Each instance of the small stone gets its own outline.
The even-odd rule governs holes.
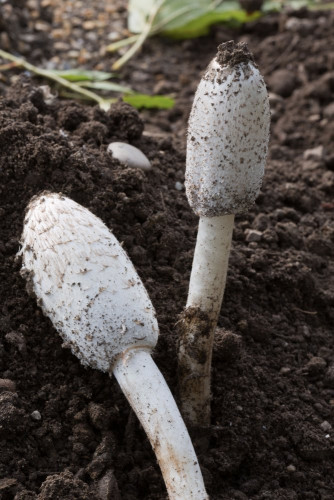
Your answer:
[[[107,40],[113,42],[117,41],[119,38],[119,32],[115,31],[110,32],[107,36]]]
[[[42,418],[42,417],[39,411],[37,410],[36,410],[32,412],[30,416],[31,416],[32,419],[36,421],[40,421]]]
[[[324,155],[324,147],[321,145],[314,148],[305,150],[303,156],[304,160],[308,161],[309,160],[313,160],[320,161],[323,159]]]
[[[0,379],[0,392],[4,391],[15,392],[16,390],[16,386],[15,382],[9,379]]]
[[[291,464],[287,466],[287,471],[290,472],[294,472],[296,471],[296,467],[292,464]]]
[[[143,170],[150,170],[151,166],[150,162],[146,156],[137,148],[133,146],[126,143],[118,142],[114,142],[109,144],[107,151],[109,153],[116,159],[132,168],[139,168]]]
[[[246,229],[245,231],[246,237],[246,241],[250,243],[251,242],[256,242],[260,241],[262,236],[262,232],[257,230],[250,229]]]
[[[94,30],[96,27],[96,23],[93,19],[93,21],[85,21],[82,26],[83,26],[84,30]]]
[[[52,105],[57,98],[57,96],[53,94],[52,93],[50,87],[47,85],[42,85],[38,87],[41,91],[43,95],[43,97],[45,104],[50,105]]]
[[[51,31],[50,30],[50,24],[44,21],[37,21],[34,25],[34,29],[38,31],[47,32]]]
[[[175,185],[175,189],[179,191],[182,191],[184,189],[184,185],[180,182],[176,182]]]
[[[269,92],[268,96],[270,104],[273,105],[274,105],[285,102],[284,101],[284,100],[280,95],[270,92]]]
[[[311,123],[314,123],[320,120],[321,118],[320,114],[313,114],[309,116],[308,119]]]
[[[323,421],[320,425],[320,427],[323,431],[328,432],[332,430],[332,428],[331,424],[327,421]]]
[[[282,367],[280,371],[281,374],[284,375],[285,375],[291,372],[291,368],[287,367]]]
[[[60,51],[68,52],[70,47],[69,48],[69,44],[64,42],[59,41],[54,44],[54,50],[62,52]]]

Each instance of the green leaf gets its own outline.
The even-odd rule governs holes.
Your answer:
[[[159,32],[163,29],[174,29],[183,25],[213,9],[215,2],[206,0],[164,0],[161,4],[152,26],[152,32]],[[129,14],[128,19],[128,27],[131,32],[136,33],[141,33],[147,24],[147,20],[150,14],[159,4],[159,0],[129,0],[128,10]]]
[[[81,87],[93,88],[93,89],[110,91],[115,92],[125,93],[129,94],[133,93],[133,90],[129,87],[124,86],[113,82],[105,81],[94,81],[90,82],[86,81],[84,81],[77,84]]]
[[[123,96],[123,101],[129,103],[134,107],[138,109],[146,108],[147,109],[170,109],[175,105],[175,100],[171,98],[166,96],[158,95],[153,96],[142,94],[135,94]]]
[[[83,69],[71,69],[69,70],[49,70],[49,72],[59,76],[67,80],[72,82],[91,81],[102,81],[107,80],[115,76],[115,74],[106,72],[98,71],[91,71]]]
[[[179,39],[194,38],[208,34],[210,28],[213,24],[217,24],[221,22],[224,22],[233,26],[237,26],[255,19],[261,16],[261,12],[255,12],[251,14],[247,14],[244,10],[239,9],[233,10],[226,10],[223,9],[209,12],[197,18],[178,28],[164,30],[163,34],[175,39]],[[231,1],[226,3],[232,3]]]
[[[149,35],[162,34],[172,38],[181,39],[192,38],[208,34],[210,26],[217,23],[224,22],[235,26],[258,18],[261,14],[257,12],[248,15],[240,6],[239,2],[235,0],[210,1],[206,0],[164,0],[158,11],[151,28]],[[129,12],[128,25],[131,32],[140,33],[146,25],[150,10],[157,5],[157,0],[130,0],[129,5]],[[306,0],[294,0],[297,1],[308,1]]]

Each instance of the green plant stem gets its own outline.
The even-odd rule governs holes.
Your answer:
[[[108,110],[111,104],[103,98],[97,95],[97,94],[77,85],[74,83],[70,82],[51,71],[39,68],[35,66],[23,59],[15,56],[7,52],[0,49],[0,57],[14,62],[35,74],[57,82],[58,84],[71,90],[72,91],[84,96],[98,103],[101,108],[105,110]]]
[[[182,15],[192,9],[187,6],[179,9],[174,12],[168,16],[167,16],[153,27],[151,26],[150,30],[141,43],[141,45],[146,38],[152,36],[159,33],[168,23],[174,20]],[[128,45],[133,44],[137,42],[139,38],[141,38],[142,33],[140,33],[118,41],[111,44],[106,47],[107,52],[114,52]],[[118,62],[117,60],[115,64]]]
[[[127,38],[114,42],[108,45],[105,50],[108,52],[115,52],[121,48],[125,47],[126,46],[132,44],[136,42],[140,35],[138,34],[137,34]]]
[[[161,0],[156,6],[156,8],[152,11],[147,23],[145,27],[138,37],[137,39],[130,49],[120,58],[112,65],[112,70],[117,70],[121,68],[140,48],[143,44],[145,40],[149,35],[151,31],[153,22],[165,0]]]

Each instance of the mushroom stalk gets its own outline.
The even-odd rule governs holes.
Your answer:
[[[213,340],[224,292],[235,214],[243,213],[254,203],[261,186],[268,147],[270,120],[269,101],[264,81],[246,45],[231,41],[220,45],[216,56],[209,65],[197,89],[189,119],[185,186],[188,200],[192,209],[200,218],[187,304],[178,323],[180,332],[179,359],[179,386],[182,414],[190,424],[204,426],[210,424],[210,374]]]
[[[198,233],[190,280],[188,298],[185,312],[180,323],[183,329],[183,334],[180,342],[178,363],[179,375],[181,381],[179,391],[183,414],[193,424],[199,425],[208,424],[210,417],[210,375],[214,334],[222,302],[225,287],[234,221],[234,214],[215,217],[201,217],[199,221]]]
[[[137,349],[132,349],[120,356],[111,368],[122,390],[141,423],[149,439],[158,461],[170,499],[175,500],[203,500],[208,499],[204,486],[200,469],[189,435],[174,399],[161,373],[157,367],[148,351]]]
[[[21,241],[22,275],[27,281],[27,289],[37,300],[44,313],[52,322],[63,338],[65,343],[84,365],[114,374],[145,430],[156,454],[165,482],[170,500],[208,500],[196,454],[181,416],[165,380],[151,357],[151,353],[156,344],[158,336],[158,326],[154,309],[146,290],[129,258],[117,240],[103,222],[82,206],[59,194],[45,193],[32,199],[29,205]]]
[[[188,299],[186,307],[198,307],[203,311],[207,313],[210,319],[216,320],[219,313],[225,286],[229,255],[234,224],[234,215],[225,215],[214,217],[201,217],[199,221],[198,233],[194,255],[189,287]]]

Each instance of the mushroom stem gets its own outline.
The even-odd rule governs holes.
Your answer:
[[[187,307],[198,307],[205,312],[216,321],[221,305],[225,286],[229,255],[234,224],[234,214],[214,217],[200,217],[196,245],[194,254],[192,270],[190,280]]]
[[[198,86],[189,118],[185,183],[187,198],[192,209],[201,219],[187,306],[180,320],[179,384],[184,415],[192,425],[208,425],[210,421],[210,367],[212,354],[213,334],[216,325],[224,291],[230,244],[233,227],[233,215],[245,212],[253,205],[261,186],[268,148],[270,121],[270,113],[268,95],[264,81],[245,43],[229,41],[220,45],[216,56],[209,65]]]
[[[162,472],[170,500],[208,500],[197,458],[187,430],[171,393],[164,378],[154,362],[149,352],[142,349],[135,348],[127,351],[119,356],[112,368],[114,374],[121,388],[141,423],[150,441]]]
[[[187,304],[179,324],[181,332],[179,355],[179,388],[182,413],[186,420],[195,425],[210,425],[210,379],[212,350],[215,330],[224,294],[234,222],[234,215],[224,215],[215,217],[200,217],[197,238],[189,287]]]

